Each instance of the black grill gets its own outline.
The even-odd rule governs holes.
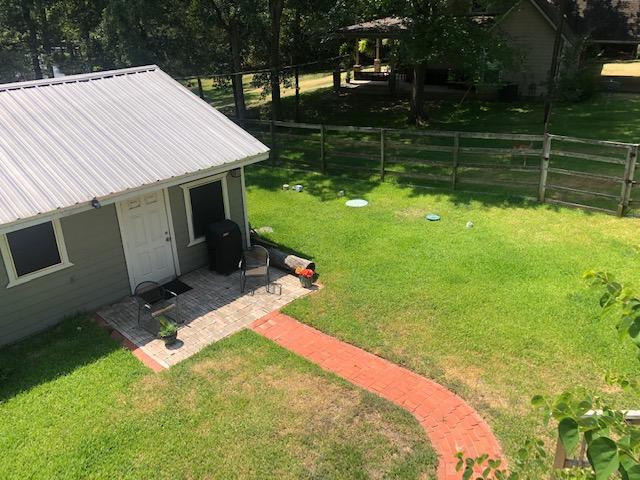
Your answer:
[[[230,220],[223,220],[223,221],[212,223],[207,226],[206,239],[209,261],[209,269],[225,275],[227,275],[238,269],[239,263],[242,256],[242,240],[240,228],[237,224]]]

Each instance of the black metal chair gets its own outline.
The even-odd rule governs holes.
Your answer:
[[[169,318],[178,324],[183,323],[180,315],[177,294],[165,288],[157,282],[146,281],[137,285],[134,291],[134,296],[138,305],[138,326],[141,326],[155,335],[159,329],[159,324],[158,317],[165,316]]]
[[[264,279],[265,286],[268,293],[270,283],[269,270],[270,262],[268,250],[260,245],[253,245],[250,249],[245,251],[239,265],[241,272],[241,292],[244,293],[247,281],[247,277],[260,277]]]

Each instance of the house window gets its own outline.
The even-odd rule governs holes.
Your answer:
[[[184,185],[182,187],[184,192],[186,212],[188,222],[189,236],[189,246],[204,242],[207,226],[211,223],[223,220],[229,217],[229,213],[226,175],[223,176],[211,177]]]
[[[59,220],[49,221],[9,232],[0,238],[0,249],[6,268],[9,280],[8,288],[54,272],[73,265],[69,262]]]

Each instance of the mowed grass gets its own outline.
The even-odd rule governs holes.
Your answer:
[[[380,355],[445,384],[466,399],[488,419],[510,456],[528,436],[539,433],[554,442],[554,436],[542,426],[542,420],[530,407],[530,398],[536,393],[548,395],[581,386],[600,390],[619,407],[638,408],[637,400],[605,386],[603,377],[607,371],[638,374],[638,364],[633,347],[619,342],[613,324],[600,320],[599,292],[586,288],[580,276],[587,269],[608,270],[626,282],[636,282],[640,253],[639,221],[558,208],[495,196],[440,193],[436,191],[254,167],[247,176],[250,220],[254,227],[273,226],[272,239],[315,260],[324,287],[319,293],[297,301],[286,308],[285,312],[328,333]],[[361,197],[371,202],[367,208],[351,209],[344,206],[345,199]],[[303,194],[279,189],[282,183],[305,185]],[[425,222],[425,214],[432,212],[442,216],[441,222]],[[337,197],[338,190],[346,190],[346,197]],[[468,221],[474,222],[473,228],[465,228]]]
[[[499,102],[475,99],[457,100],[442,100],[432,99],[427,101],[425,107],[429,120],[422,128],[440,130],[509,133],[540,134],[544,133],[543,116],[544,104],[540,101]],[[636,143],[640,143],[640,95],[602,93],[583,102],[554,104],[549,132],[553,134],[595,139]],[[385,128],[415,128],[408,124],[409,98],[384,95],[347,93],[337,96],[329,89],[319,89],[312,91],[303,91],[301,98],[302,122],[344,125],[371,126]],[[292,98],[284,98],[284,118],[293,120],[294,106]]]
[[[436,460],[422,429],[407,412],[352,386],[247,330],[209,347],[196,356],[163,373],[154,374],[86,318],[79,317],[65,322],[53,330],[0,351],[0,470],[3,479],[181,479],[418,478],[431,478]]]
[[[214,107],[229,115],[235,115],[233,89],[229,79],[218,81],[208,78],[201,78],[204,99]],[[299,87],[301,92],[309,93],[319,90],[325,90],[333,85],[333,75],[331,70],[301,73],[299,77]],[[270,95],[265,94],[263,88],[253,83],[253,75],[243,75],[243,87],[246,107],[250,109],[260,109],[271,102]],[[281,94],[282,98],[295,96],[295,85],[292,73],[281,86]],[[197,78],[181,82],[194,93],[199,95]],[[342,79],[346,79],[346,73],[342,73]]]

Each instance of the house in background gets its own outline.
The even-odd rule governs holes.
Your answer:
[[[470,21],[487,28],[500,29],[520,58],[519,67],[515,70],[498,72],[499,79],[492,79],[506,85],[517,85],[518,95],[533,97],[544,95],[546,91],[559,15],[555,6],[547,0],[517,0],[509,6],[500,10],[478,11],[470,8],[467,15]],[[382,39],[399,39],[408,29],[409,19],[393,17],[368,21],[339,29],[338,34],[357,42],[361,39],[370,39],[376,41],[376,55],[374,66],[380,65],[381,61]],[[457,89],[466,88],[465,82],[457,78],[455,62],[447,65],[427,65],[427,85]],[[354,79],[396,81],[388,72],[381,72],[378,67],[372,74],[367,72],[359,73],[361,69],[359,58],[356,58]],[[575,44],[576,37],[569,27],[563,33],[563,48]],[[405,74],[404,78],[410,81],[410,75]]]
[[[66,315],[95,309],[129,295],[138,283],[149,280],[163,282],[207,264],[204,234],[207,223],[227,218],[240,225],[246,246],[249,238],[243,167],[268,158],[268,148],[155,66],[136,68],[20,83],[0,85],[0,344],[10,343],[59,321]]]

